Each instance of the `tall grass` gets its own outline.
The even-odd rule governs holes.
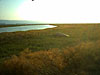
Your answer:
[[[99,64],[100,60],[100,33],[99,35],[100,29],[100,25],[98,24],[83,25],[79,24],[77,25],[73,24],[67,25],[64,24],[60,25],[56,25],[58,26],[57,28],[41,30],[37,31],[29,31],[5,33],[0,33],[0,75],[23,75],[99,75],[100,73],[100,62]],[[57,33],[62,33],[70,35],[70,37],[64,37],[56,36]]]
[[[10,58],[4,61],[4,62],[1,69],[0,68],[0,73],[1,73],[0,75],[21,75],[21,74],[24,75],[99,75],[100,73],[100,53],[99,55],[100,51],[100,40],[96,41],[95,43],[90,41],[91,42],[84,42],[75,46],[64,49],[63,50],[59,49],[53,49],[46,51],[42,51],[32,52],[31,50],[27,49],[26,49],[18,55],[19,56],[14,55]]]
[[[33,51],[48,50],[53,48],[57,48],[62,49],[68,47],[72,47],[82,42],[95,41],[93,42],[100,40],[100,36],[99,31],[100,33],[100,25],[98,24],[83,25],[79,24],[77,25],[73,24],[67,25],[68,24],[63,24],[61,25],[56,25],[59,27],[51,29],[50,29],[31,31],[14,32],[6,33],[0,33],[0,61],[5,59],[6,58],[10,57],[13,54],[17,54],[27,48],[31,49]],[[54,35],[57,33],[62,33],[70,35],[70,37],[58,37]]]

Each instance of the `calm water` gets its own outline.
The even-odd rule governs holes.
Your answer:
[[[12,27],[8,27],[0,28],[0,33],[5,32],[11,32],[22,31],[35,30],[40,30],[49,28],[53,28],[57,26],[49,25],[30,25],[28,26],[20,26]]]
[[[23,24],[42,24],[44,23],[35,21],[23,20],[0,20],[0,25],[4,24],[2,25],[13,24],[13,25],[20,24],[18,25]]]

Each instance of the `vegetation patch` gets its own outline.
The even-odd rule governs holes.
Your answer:
[[[94,43],[92,42],[88,42],[84,43],[84,42],[78,45],[76,45],[76,46],[61,50],[62,49],[53,49],[46,51],[41,51],[33,52],[31,51],[32,50],[26,49],[20,53],[19,54],[18,56],[14,55],[10,58],[4,61],[3,65],[2,63],[2,68],[0,69],[0,73],[1,73],[0,75],[7,75],[7,74],[12,75],[21,75],[19,74],[26,75],[99,75],[100,73],[100,65],[99,67],[100,63],[99,64],[100,60],[100,45],[97,43],[100,42],[100,41],[96,41],[95,44],[97,44],[96,49],[94,49]]]
[[[15,75],[21,75],[19,74],[26,75],[98,75],[100,74],[99,69],[100,71],[99,61],[100,63],[100,33],[99,35],[100,29],[100,25],[98,24],[56,24],[58,27],[50,29],[40,30],[26,31],[12,32],[0,33],[0,75],[8,75],[6,74]],[[67,35],[70,35],[70,37],[59,37],[55,35],[58,33],[63,33]]]

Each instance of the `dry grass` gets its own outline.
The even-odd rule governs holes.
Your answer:
[[[100,73],[99,69],[100,69],[99,63],[100,61],[100,54],[99,56],[100,50],[100,44],[97,43],[100,43],[100,41],[96,41],[95,43],[93,42],[84,42],[80,44],[73,47],[72,47],[65,49],[61,50],[57,49],[54,49],[46,51],[31,52],[31,50],[27,49],[20,53],[18,56],[14,55],[9,59],[5,61],[4,61],[1,72],[2,74],[0,75],[8,75],[6,74],[13,75],[22,75],[20,74],[25,75],[92,75],[90,74],[95,75],[99,75]]]
[[[63,24],[61,25],[56,25],[58,26],[57,28],[41,30],[39,31],[34,31],[20,32],[4,33],[0,33],[0,61],[2,64],[0,63],[0,75],[41,75],[100,75],[100,52],[100,26],[99,24],[81,25],[82,24],[76,25],[67,25]],[[69,38],[63,37],[58,37],[52,36],[55,34],[60,32],[61,33],[62,33],[70,35],[70,37]]]

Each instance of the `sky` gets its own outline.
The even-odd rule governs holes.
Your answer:
[[[39,21],[51,23],[100,23],[100,0],[33,0],[35,1],[29,0],[0,0],[0,20],[28,20]]]

